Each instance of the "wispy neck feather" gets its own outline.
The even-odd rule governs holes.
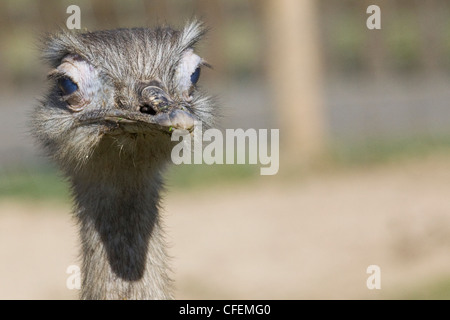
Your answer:
[[[171,282],[168,273],[167,258],[159,213],[159,195],[161,183],[158,168],[150,168],[140,169],[133,167],[114,167],[111,171],[106,168],[103,172],[88,174],[81,172],[72,178],[72,183],[76,206],[76,217],[79,223],[82,246],[82,282],[81,299],[172,299]]]

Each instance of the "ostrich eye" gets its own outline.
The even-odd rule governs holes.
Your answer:
[[[198,82],[200,75],[201,71],[200,67],[197,67],[193,73],[191,74],[190,79],[193,85],[194,85]]]
[[[69,95],[78,90],[78,86],[74,81],[67,77],[63,77],[63,78],[58,79],[58,85],[64,95]]]

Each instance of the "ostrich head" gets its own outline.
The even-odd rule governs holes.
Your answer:
[[[34,133],[47,151],[69,176],[92,163],[96,163],[96,169],[101,170],[98,161],[102,161],[105,169],[120,163],[129,165],[131,160],[135,166],[141,163],[148,165],[166,162],[170,154],[171,147],[170,134],[175,129],[192,130],[195,121],[201,121],[207,124],[211,122],[212,105],[209,98],[203,95],[197,86],[202,66],[208,66],[204,60],[194,53],[194,46],[205,32],[200,22],[191,22],[180,31],[169,28],[139,28],[79,33],[65,32],[48,36],[43,57],[53,67],[48,77],[51,83],[50,91],[33,115]]]

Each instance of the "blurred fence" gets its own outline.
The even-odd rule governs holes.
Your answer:
[[[20,84],[38,71],[30,62],[36,62],[35,53],[31,50],[36,34],[64,26],[67,18],[66,8],[71,4],[78,4],[82,10],[82,27],[89,29],[138,26],[159,23],[169,23],[178,25],[195,16],[203,19],[211,26],[215,37],[208,40],[208,56],[230,76],[237,77],[258,76],[264,68],[264,45],[271,45],[264,42],[264,17],[261,13],[268,0],[257,1],[233,0],[188,0],[184,1],[140,0],[51,1],[47,0],[2,0],[0,6],[1,81],[6,82],[15,81]],[[341,1],[319,0],[317,17],[321,32],[322,53],[324,57],[325,73],[338,75],[358,73],[373,76],[385,76],[416,72],[450,74],[450,2],[443,0],[422,1],[418,0],[347,0]],[[377,31],[365,29],[366,9],[370,4],[380,5],[382,12],[382,29]]]
[[[322,0],[321,5],[321,18],[323,51],[328,72],[335,73],[362,73],[372,76],[410,75],[412,73],[444,73],[448,75],[450,71],[450,2],[443,0],[422,1],[418,0],[345,1],[332,1]],[[369,15],[362,14],[370,4],[378,4],[381,9],[382,30],[373,31],[361,27]]]

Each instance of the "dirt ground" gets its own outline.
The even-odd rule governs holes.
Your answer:
[[[450,156],[440,156],[379,166],[312,175],[288,181],[264,177],[257,181],[233,186],[192,191],[171,191],[166,196],[164,213],[176,288],[176,297],[180,299],[368,299],[417,297],[418,287],[450,278]],[[68,266],[78,264],[78,252],[76,228],[69,214],[70,204],[20,202],[2,200],[0,206],[0,299],[77,299],[78,290],[69,290],[66,285]],[[365,284],[370,275],[365,272],[369,265],[379,265],[381,272],[381,289],[369,290]]]

